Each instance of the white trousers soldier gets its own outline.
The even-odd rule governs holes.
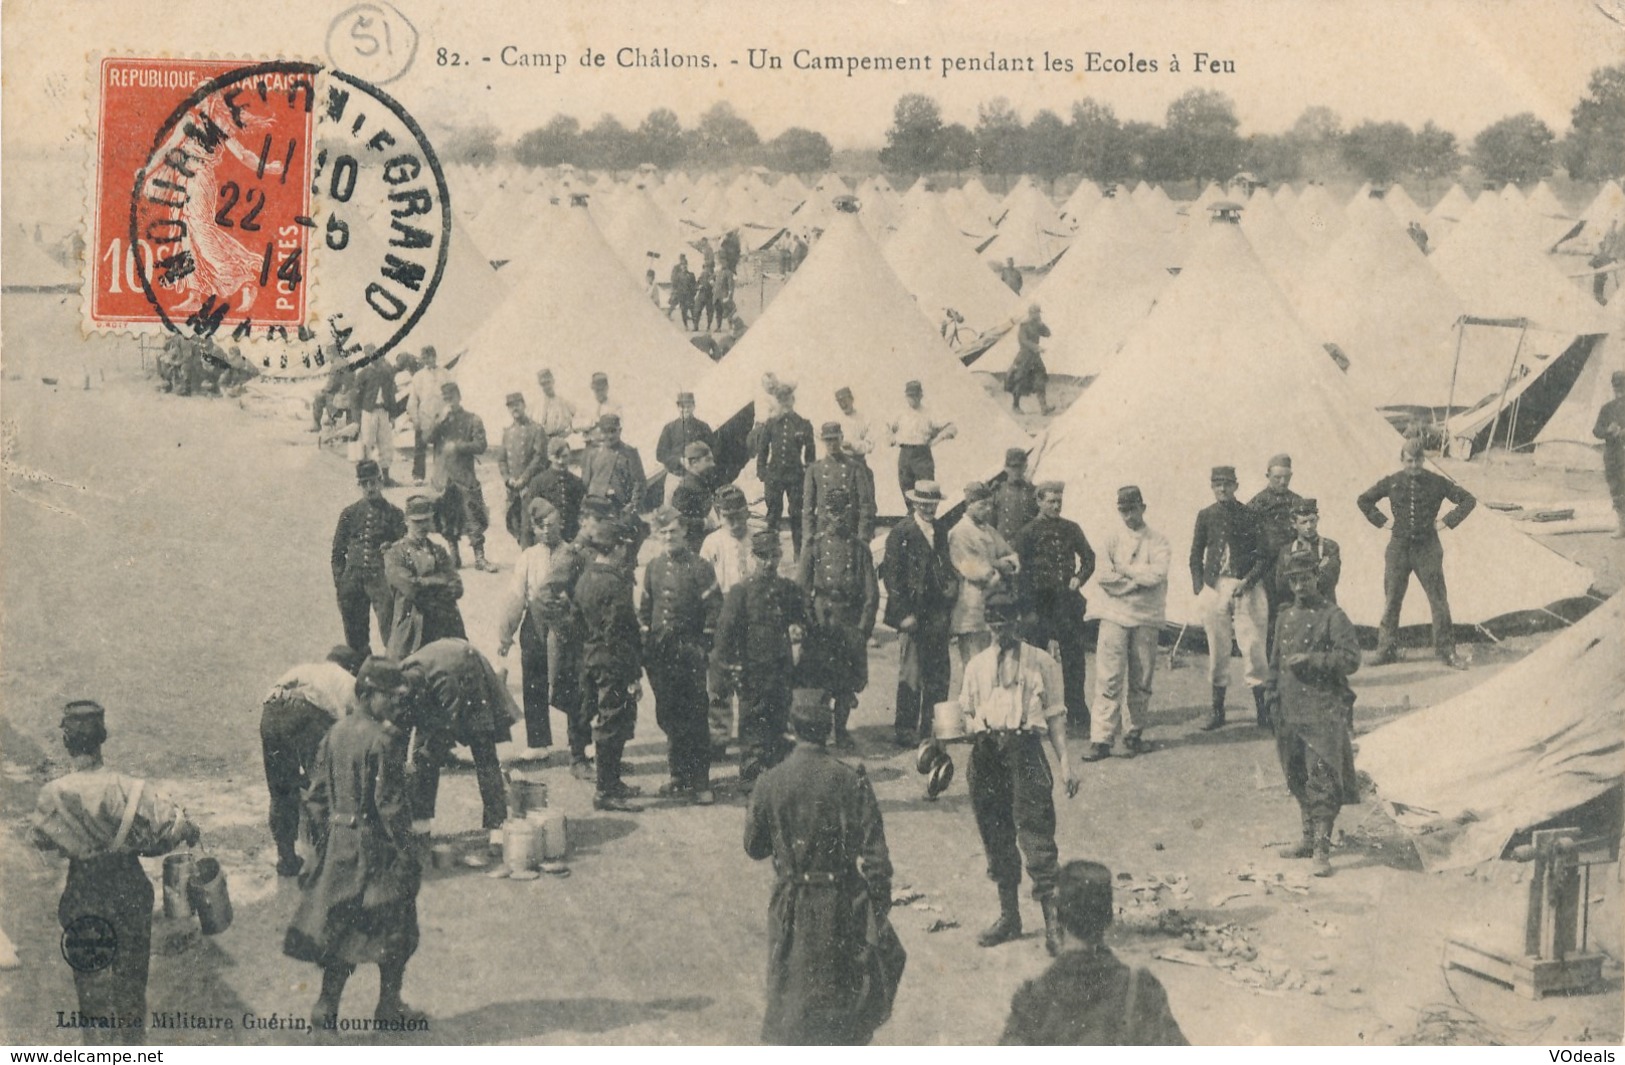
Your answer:
[[[1220,577],[1215,587],[1205,587],[1197,600],[1209,648],[1209,683],[1216,688],[1228,687],[1229,682],[1230,650],[1233,640],[1240,650],[1244,665],[1244,679],[1249,688],[1259,688],[1268,678],[1266,643],[1268,604],[1262,585],[1254,584],[1238,597],[1234,594],[1242,582],[1237,578]]]

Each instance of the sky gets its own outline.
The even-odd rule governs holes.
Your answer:
[[[1042,107],[1066,116],[1073,102],[1088,96],[1111,105],[1120,119],[1162,122],[1170,101],[1194,86],[1218,89],[1233,98],[1243,133],[1284,131],[1308,105],[1329,105],[1349,127],[1367,119],[1438,123],[1465,139],[1506,114],[1532,111],[1561,134],[1592,70],[1625,56],[1625,22],[1612,21],[1590,0],[1156,0],[992,4],[945,0],[663,3],[652,0],[552,0],[537,4],[397,0],[397,10],[419,33],[414,61],[388,88],[429,130],[488,122],[509,140],[563,112],[590,124],[607,112],[633,127],[654,107],[670,107],[688,127],[714,102],[726,100],[766,138],[794,125],[819,130],[839,149],[881,146],[898,96],[919,91],[937,98],[946,120],[974,125],[979,102],[1005,96],[1027,120]],[[22,154],[89,140],[94,54],[233,56],[325,60],[329,25],[349,4],[169,0],[161,5],[63,0],[53,4],[5,5],[0,144]],[[907,55],[931,58],[930,71],[843,74],[792,69],[797,48],[815,55]],[[706,69],[622,68],[615,61],[623,47],[708,57]],[[942,57],[987,59],[1033,59],[1032,72],[941,72]],[[1156,73],[1088,73],[1084,68],[1090,50],[1110,59],[1156,60]],[[503,50],[567,57],[563,70],[503,65]],[[1234,62],[1234,73],[1197,73],[1191,63],[1197,51]],[[748,48],[765,49],[783,59],[780,70],[751,70]],[[580,65],[588,48],[607,56],[602,68]],[[1045,53],[1073,70],[1043,71]]]

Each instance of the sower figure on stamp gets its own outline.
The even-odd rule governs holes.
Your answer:
[[[572,598],[576,582],[588,561],[584,552],[564,542],[559,512],[546,499],[532,499],[528,508],[535,542],[519,557],[504,605],[498,648],[498,657],[506,657],[518,635],[527,756],[538,757],[553,743],[550,707],[558,707],[566,716],[573,767],[585,763],[591,725],[582,728],[579,697],[580,635],[573,614]]]
[[[1282,850],[1283,858],[1314,858],[1314,876],[1332,875],[1329,857],[1332,827],[1341,806],[1360,801],[1353,760],[1351,725],[1355,696],[1346,678],[1359,668],[1361,654],[1354,626],[1340,608],[1320,595],[1318,574],[1307,556],[1289,558],[1286,575],[1295,600],[1281,614],[1271,661],[1271,693],[1278,715],[1276,726],[1277,749],[1288,787],[1300,807],[1302,837],[1298,845]]]
[[[1065,485],[1053,480],[1037,487],[1038,515],[1017,533],[1012,543],[1021,560],[1021,587],[1028,626],[1028,642],[1046,650],[1054,643],[1063,673],[1068,728],[1083,737],[1089,734],[1090,720],[1086,697],[1085,601],[1081,590],[1095,572],[1096,556],[1080,526],[1061,516]]]
[[[742,490],[733,485],[725,485],[717,494],[716,508],[723,522],[722,526],[708,535],[700,551],[700,556],[712,565],[724,601],[732,588],[756,572],[759,562],[753,552],[748,504]],[[708,675],[710,732],[713,761],[726,757],[727,746],[733,737],[736,688],[733,672],[719,666],[713,654]]]
[[[463,620],[457,604],[463,593],[462,581],[449,554],[428,536],[435,519],[435,505],[427,496],[413,496],[408,499],[406,513],[407,535],[384,552],[384,572],[394,596],[394,617],[388,645],[391,656],[403,657],[427,643],[446,637],[467,638]]]
[[[888,1017],[908,957],[890,922],[892,868],[879,806],[862,767],[851,768],[829,755],[825,748],[833,720],[822,692],[816,689],[795,691],[790,716],[797,743],[787,759],[764,774],[749,801],[744,842],[747,855],[756,860],[772,857],[777,878],[769,908],[768,1002],[761,1035],[764,1043],[800,1045],[865,1045]]]
[[[475,553],[475,569],[495,572],[484,556],[485,532],[489,524],[489,514],[477,474],[477,456],[485,453],[488,445],[484,423],[478,416],[462,407],[460,390],[455,383],[446,383],[441,390],[448,410],[429,437],[435,457],[433,486],[442,493],[442,532],[450,545],[453,562],[460,569],[461,561],[458,540],[466,534]]]
[[[146,1042],[147,993],[154,892],[138,856],[156,856],[199,841],[200,832],[181,809],[139,779],[126,776],[103,766],[102,748],[107,738],[104,709],[92,701],[73,701],[66,705],[61,722],[64,746],[71,760],[72,770],[41,788],[29,827],[33,846],[68,858],[67,880],[57,908],[66,951],[74,951],[73,938],[102,941],[86,949],[105,949],[111,935],[113,952],[110,964],[95,966],[91,957],[73,965],[79,1012],[89,1022],[81,1029],[87,1044]]]
[[[843,487],[827,488],[819,511],[819,527],[798,564],[797,580],[810,602],[811,626],[829,659],[825,686],[834,703],[834,744],[845,751],[857,748],[848,731],[848,721],[868,680],[868,641],[873,631],[878,607],[878,586],[872,553],[865,541],[853,532],[851,519],[852,499]]]
[[[529,522],[523,506],[527,501],[526,491],[531,482],[547,466],[546,433],[528,416],[523,395],[517,392],[507,394],[506,405],[512,420],[504,429],[498,456],[499,473],[506,489],[505,526],[522,550],[531,545]]]
[[[581,690],[582,712],[592,723],[596,760],[595,809],[637,813],[641,808],[627,801],[641,792],[622,780],[622,755],[636,728],[637,702],[641,694],[642,642],[630,571],[623,563],[620,553],[637,534],[620,519],[594,516],[581,534],[593,556],[576,585],[576,606],[583,628]],[[590,498],[587,513],[595,511]]]
[[[384,549],[407,536],[405,514],[382,495],[382,475],[378,464],[368,459],[356,464],[356,473],[363,497],[342,511],[334,533],[331,554],[331,567],[347,644],[364,658],[371,653],[369,608],[377,619],[381,644],[387,644],[393,631],[394,595],[385,572]]]
[[[936,525],[936,511],[944,496],[935,481],[919,481],[905,496],[911,514],[889,532],[879,575],[888,593],[883,621],[899,633],[898,668],[894,726],[896,746],[913,747],[930,733],[933,707],[947,699],[951,676],[950,649],[950,619],[958,592],[959,578],[948,556],[947,537]]]
[[[1189,560],[1192,585],[1206,632],[1212,700],[1210,716],[1201,728],[1210,732],[1226,724],[1225,700],[1229,682],[1232,639],[1240,650],[1245,664],[1244,678],[1253,693],[1258,725],[1267,727],[1269,720],[1263,689],[1267,676],[1267,602],[1260,583],[1271,561],[1255,514],[1236,499],[1237,480],[1234,466],[1213,467],[1210,482],[1216,502],[1197,514]]]
[[[346,645],[333,648],[324,661],[295,666],[279,679],[262,702],[260,726],[263,763],[269,795],[269,826],[278,855],[277,875],[289,877],[299,874],[304,862],[296,852],[302,790],[308,785],[321,739],[337,720],[356,710],[355,675],[364,658]]]
[[[404,735],[393,724],[407,690],[407,680],[395,660],[375,658],[365,661],[355,683],[360,710],[338,722],[322,741],[305,805],[316,840],[317,864],[301,878],[301,902],[285,935],[283,950],[287,956],[316,964],[322,968],[321,988],[310,1019],[318,1032],[335,1028],[343,989],[358,964],[377,964],[380,971],[380,992],[374,1015],[379,1022],[421,1022],[425,1016],[402,1001],[406,965],[420,942],[416,903],[421,881],[421,868],[407,793]]]

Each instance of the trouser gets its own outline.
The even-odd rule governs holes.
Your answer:
[[[992,634],[990,629],[980,631],[960,632],[954,634],[953,641],[962,670],[978,654],[992,645]]]
[[[423,481],[426,475],[427,442],[424,429],[420,426],[414,426],[412,469],[413,479],[418,482]]]
[[[815,593],[811,606],[813,624],[819,632],[829,660],[823,683],[824,688],[837,702],[837,715],[842,704],[849,698],[854,706],[856,694],[868,687],[868,653],[867,638],[862,630],[863,603],[845,597],[837,598],[827,594]]]
[[[930,447],[925,445],[906,445],[899,445],[898,472],[900,490],[906,494],[921,480],[935,480],[934,460]]]
[[[1259,583],[1264,592],[1266,601],[1265,648],[1266,669],[1273,652],[1276,626],[1280,608],[1286,602],[1290,601],[1290,591],[1283,595],[1279,586],[1279,579],[1273,567],[1267,568]]]
[[[1620,455],[1621,448],[1617,443],[1607,442],[1604,446],[1604,465],[1605,479],[1614,509],[1625,521],[1625,456]]]
[[[708,668],[708,712],[710,741],[714,749],[720,750],[725,748],[734,735],[734,722],[736,685],[733,672],[714,662]]]
[[[361,411],[361,428],[359,438],[363,448],[364,457],[376,460],[383,474],[387,478],[394,452],[393,428],[388,411],[381,408]]]
[[[670,781],[677,786],[702,790],[709,788],[710,744],[706,679],[706,654],[696,641],[667,639],[656,642],[649,650],[645,666],[655,701],[656,722],[668,738],[668,764]]]
[[[456,742],[450,731],[415,729],[412,738],[411,762],[412,776],[411,783],[412,813],[414,820],[428,820],[435,816],[441,768]],[[485,829],[500,828],[506,820],[508,811],[505,786],[493,736],[488,733],[471,737],[468,744],[473,758],[477,782],[483,808],[482,824]]]
[[[802,549],[803,537],[801,517],[803,505],[803,478],[798,475],[788,479],[769,478],[764,481],[767,520],[769,528],[777,532],[784,514],[786,500],[791,517],[790,521],[794,551],[798,557]]]
[[[1155,670],[1158,632],[1154,625],[1125,626],[1111,620],[1100,620],[1097,637],[1096,662],[1097,685],[1091,722],[1090,738],[1092,743],[1109,744],[1120,731],[1125,733],[1137,730],[1149,706]]]
[[[1277,750],[1289,790],[1305,815],[1313,819],[1333,820],[1340,811],[1342,804],[1341,794],[1333,767],[1302,739],[1287,733],[1278,740]]]
[[[72,966],[80,1013],[87,1017],[114,1017],[143,1027],[81,1028],[86,1044],[137,1044],[146,1043],[147,997],[154,891],[134,852],[121,852],[70,861],[67,884],[57,909],[66,952],[84,963],[106,961],[105,955],[98,957],[108,945],[114,946],[110,963],[97,968]],[[110,929],[112,944],[104,939]],[[102,951],[93,944],[101,940]]]
[[[1030,641],[1038,647],[1048,649],[1053,641],[1063,675],[1063,696],[1067,711],[1067,726],[1078,735],[1088,734],[1090,718],[1086,697],[1086,650],[1084,626],[1084,601],[1074,590],[1064,588],[1036,589],[1033,596],[1034,623],[1031,627]]]
[[[792,746],[786,736],[791,691],[787,683],[754,684],[747,676],[740,684],[740,786],[748,791],[761,773],[782,761]]]
[[[1385,608],[1379,626],[1377,652],[1381,654],[1392,650],[1395,643],[1401,610],[1411,574],[1415,573],[1429,602],[1431,613],[1434,650],[1442,658],[1452,657],[1454,653],[1453,627],[1443,569],[1443,548],[1437,534],[1418,540],[1407,540],[1396,536],[1391,538],[1385,554]]]
[[[341,578],[336,589],[346,643],[351,649],[363,655],[371,654],[369,608],[378,621],[381,647],[388,643],[393,624],[393,591],[381,572],[374,576],[365,578]]]
[[[986,855],[988,877],[1002,888],[1013,888],[1020,883],[1023,856],[1035,899],[1048,899],[1056,894],[1059,873],[1058,852],[1055,840],[1056,818],[1053,796],[1053,778],[1043,747],[1043,737],[1038,732],[1003,732],[980,735],[974,741],[968,763],[968,788],[977,825]]]
[[[448,485],[443,496],[446,505],[442,509],[449,520],[442,520],[442,534],[453,543],[465,534],[476,553],[483,553],[485,533],[489,526],[489,514],[481,486],[477,481],[467,485]]]
[[[279,697],[266,702],[262,710],[260,725],[263,763],[269,795],[269,826],[280,860],[294,858],[301,811],[301,791],[308,783],[320,742],[334,722],[332,715],[303,698]]]
[[[622,788],[622,758],[625,746],[635,734],[637,700],[629,690],[631,682],[600,667],[588,667],[583,670],[580,688],[583,716],[591,725],[596,757],[596,790],[601,795],[612,795]]]
[[[699,329],[703,322],[708,326],[712,313],[712,299],[708,296],[701,296],[696,298],[693,314],[694,328]]]
[[[907,734],[923,740],[930,735],[935,704],[948,700],[951,675],[949,635],[945,629],[920,627],[913,633],[901,633],[899,637],[899,661],[894,726],[898,736]]]
[[[1233,640],[1243,656],[1245,682],[1251,689],[1263,685],[1269,676],[1265,634],[1267,625],[1268,608],[1263,588],[1256,583],[1237,599],[1233,594],[1242,582],[1236,577],[1219,577],[1216,586],[1204,588],[1196,602],[1203,619],[1209,651],[1209,679],[1211,687],[1227,687],[1229,683],[1230,648]]]
[[[314,429],[319,432],[322,427],[324,413],[329,410],[331,402],[331,395],[325,392],[317,394],[313,399],[311,405]]]
[[[549,659],[545,636],[538,634],[530,618],[526,617],[521,623],[519,633],[522,702],[527,746],[532,748],[552,746],[551,705],[558,704],[568,719],[572,750],[575,745],[577,728],[569,700],[560,698],[567,683],[575,685],[565,661],[558,662],[553,690],[549,690],[548,677]],[[560,658],[566,658],[561,645]]]

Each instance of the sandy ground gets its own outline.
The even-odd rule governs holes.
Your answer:
[[[6,498],[0,525],[5,550],[0,799],[5,825],[0,920],[23,965],[0,975],[0,1040],[55,1042],[54,1012],[76,1004],[53,913],[63,869],[25,846],[21,829],[39,783],[64,766],[55,723],[62,700],[88,695],[109,706],[111,764],[158,780],[188,806],[228,869],[238,917],[229,932],[153,962],[150,1007],[208,1016],[306,1016],[316,971],[279,953],[298,888],[273,877],[257,734],[258,699],[288,665],[319,657],[341,634],[325,558],[335,518],[355,492],[348,465],[317,448],[292,401],[185,399],[155,394],[130,341],[81,341],[72,334],[74,298],[6,296],[5,307]],[[1206,1044],[1619,1041],[1621,1033],[1619,966],[1603,994],[1532,1002],[1439,964],[1447,933],[1519,928],[1524,867],[1498,863],[1463,874],[1423,874],[1409,845],[1371,803],[1344,811],[1334,879],[1310,881],[1265,848],[1295,835],[1297,818],[1265,733],[1242,723],[1213,736],[1196,731],[1207,696],[1201,658],[1187,654],[1159,673],[1146,757],[1081,766],[1081,794],[1058,803],[1061,856],[1097,858],[1121,873],[1169,880],[1169,902],[1194,921],[1238,926],[1264,966],[1298,990],[1259,990],[1218,969],[1153,959],[1181,945],[1171,936],[1114,932],[1117,949],[1158,974],[1191,1041]],[[742,854],[742,805],[730,795],[710,810],[652,804],[640,815],[594,814],[588,788],[555,763],[541,771],[577,845],[570,878],[511,883],[461,869],[431,874],[419,902],[424,942],[407,975],[406,998],[432,1015],[431,1042],[733,1043],[754,1041],[760,1024],[770,869]],[[961,777],[938,803],[923,802],[921,779],[889,742],[894,643],[873,652],[872,686],[855,717],[863,760],[880,797],[898,880],[924,896],[893,915],[910,957],[892,1021],[877,1034],[879,1043],[985,1043],[997,1040],[1011,992],[1045,967],[1037,904],[1023,900],[1029,935],[998,950],[978,950],[973,935],[996,911]],[[1543,635],[1474,644],[1467,673],[1444,672],[1423,657],[1357,675],[1359,731],[1477,684],[1540,644]],[[465,571],[464,613],[476,645],[494,653],[497,603],[518,551],[500,529],[490,537],[497,576]],[[1606,592],[1621,586],[1620,542],[1595,534],[1550,538],[1553,547],[1594,567]],[[472,773],[450,773],[438,829],[472,843],[479,820]],[[630,756],[648,793],[664,778],[665,745],[647,700]],[[1617,866],[1594,878],[1593,940],[1619,958]],[[166,1031],[175,1043],[302,1041],[297,1033]],[[363,970],[346,996],[346,1016],[369,1015],[377,978]],[[1562,499],[1600,492],[1600,474],[1564,481]],[[1472,466],[1465,478],[1512,475]],[[1266,894],[1258,878],[1287,877]]]

